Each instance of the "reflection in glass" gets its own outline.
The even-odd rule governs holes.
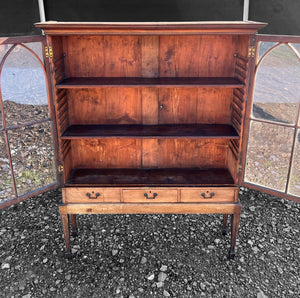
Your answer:
[[[292,43],[291,45],[295,48],[299,55],[300,55],[300,43]]]
[[[6,122],[8,127],[48,118],[48,101],[45,76],[42,67],[35,56],[29,51],[22,46],[18,45],[9,55],[4,65],[1,75],[1,84],[2,96],[4,103],[4,109],[6,118]]]
[[[291,152],[293,141],[294,128],[280,126],[266,123],[262,123],[251,120],[247,152],[246,166],[245,171],[245,181],[258,185],[283,192],[285,191],[291,155]]]
[[[295,146],[293,159],[292,162],[292,166],[291,170],[290,179],[288,190],[288,193],[296,196],[300,196],[300,129],[298,129]]]
[[[259,66],[256,77],[253,101],[253,108],[252,113],[253,117],[281,123],[295,124],[300,100],[300,61],[292,50],[286,45],[280,45],[274,49],[264,58]]]
[[[0,64],[2,60],[7,52],[12,46],[13,45],[8,45],[9,44],[5,45],[0,45]],[[2,116],[2,112],[0,107],[0,129],[3,129]]]
[[[3,45],[0,45],[0,64],[4,56],[7,52],[12,46],[13,45],[7,44]]]
[[[37,54],[39,58],[43,63],[43,50],[42,43],[40,42],[32,42],[30,43],[23,43],[24,45],[30,49],[36,54]]]
[[[258,60],[256,61],[259,61],[264,54],[271,48],[277,44],[277,42],[259,42],[258,53]]]
[[[17,187],[17,191],[19,196],[27,193],[39,188],[55,182],[56,181],[54,153],[50,122],[38,124],[16,129],[9,131],[9,139],[13,164],[14,166],[14,173]]]
[[[0,132],[0,203],[7,200],[13,199],[15,195],[14,194],[13,184],[12,179],[9,161],[7,151],[5,138],[3,132]]]

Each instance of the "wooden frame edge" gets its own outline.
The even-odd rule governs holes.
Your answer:
[[[59,208],[60,214],[237,214],[241,212],[241,203],[231,203],[233,204],[223,203],[225,204],[217,203],[198,204],[190,203],[177,203],[171,204],[167,203],[147,204],[140,204],[128,203],[124,204],[114,203],[105,203],[101,204],[73,204],[61,205]]]

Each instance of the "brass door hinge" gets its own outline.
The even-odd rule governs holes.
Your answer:
[[[237,172],[239,175],[242,171],[242,165],[240,164],[238,164],[237,168]]]
[[[59,165],[58,167],[58,171],[59,173],[63,173],[64,169],[63,165]]]
[[[47,47],[49,46],[45,46],[45,54],[46,58],[53,58],[53,50],[51,46]]]
[[[255,56],[255,47],[254,46],[250,46],[248,50],[248,57],[250,58],[254,58]]]

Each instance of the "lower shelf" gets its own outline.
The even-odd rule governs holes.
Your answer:
[[[174,168],[152,169],[139,169],[124,168],[120,169],[73,169],[64,186],[92,186],[123,187],[136,186],[140,187],[151,186],[185,186],[189,187],[202,186],[223,186],[234,185],[234,181],[228,169],[218,168],[207,169],[193,168]]]

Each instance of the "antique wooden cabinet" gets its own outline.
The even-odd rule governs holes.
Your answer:
[[[238,197],[238,186],[242,184],[296,200],[300,196],[299,149],[299,93],[291,91],[299,87],[299,38],[285,37],[259,37],[255,33],[266,24],[253,22],[194,22],[172,23],[73,23],[48,22],[35,24],[47,34],[42,40],[45,51],[43,63],[50,106],[50,120],[54,134],[54,150],[57,154],[58,182],[50,184],[47,189],[61,185],[63,200],[60,210],[66,244],[66,257],[70,256],[69,226],[77,233],[76,214],[111,213],[115,214],[132,213],[215,213],[224,214],[223,234],[226,234],[227,218],[231,214],[231,233],[230,258],[234,258],[236,239],[241,209]],[[15,129],[6,126],[4,100],[1,98],[4,140],[9,144],[9,131]],[[272,68],[279,55],[284,61],[284,74],[287,80]],[[262,80],[255,85],[255,74],[261,62]],[[267,80],[279,81],[280,91],[271,92],[277,88]],[[16,195],[14,203],[33,194]],[[9,54],[7,50],[1,63],[0,72]],[[9,145],[7,146],[11,169],[13,164]],[[257,48],[259,40],[263,45],[258,53]],[[2,44],[15,43],[11,41],[2,40]],[[254,90],[259,95],[252,97]]]

